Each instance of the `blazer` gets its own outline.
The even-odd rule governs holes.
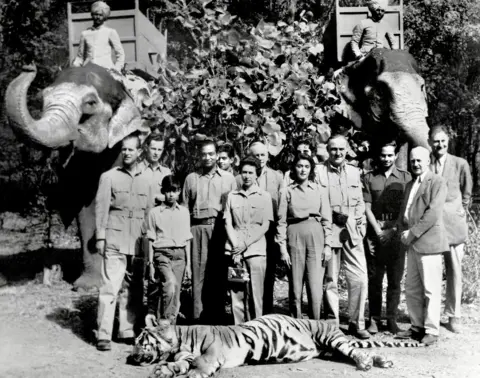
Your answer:
[[[443,222],[443,209],[447,195],[447,186],[443,178],[440,176],[428,171],[421,183],[410,207],[407,221],[405,214],[407,204],[413,184],[414,179],[407,184],[404,198],[397,222],[397,227],[399,231],[410,230],[415,237],[409,247],[413,251],[418,253],[425,254],[441,253],[449,250],[449,246]]]
[[[444,223],[447,237],[450,245],[457,245],[465,242],[468,236],[468,227],[466,214],[466,210],[469,206],[473,187],[472,179],[468,162],[462,158],[447,154],[443,171],[441,176],[445,179],[448,188],[446,202],[444,207],[443,216]],[[432,156],[430,168],[433,173],[435,169],[435,159]]]

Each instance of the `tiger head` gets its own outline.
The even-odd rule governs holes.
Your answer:
[[[169,320],[159,320],[157,327],[146,327],[136,339],[132,353],[127,358],[127,363],[134,365],[142,365],[140,366],[150,365],[156,362],[166,361],[171,354],[175,354],[178,350],[178,341],[174,326],[171,325]]]

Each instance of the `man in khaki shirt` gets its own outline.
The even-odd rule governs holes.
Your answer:
[[[320,185],[328,191],[332,212],[333,232],[332,245],[332,257],[328,262],[325,277],[325,313],[328,318],[333,318],[339,325],[339,310],[338,279],[341,261],[345,268],[348,290],[348,310],[350,319],[349,332],[355,336],[364,339],[369,338],[370,334],[365,329],[364,313],[368,287],[367,267],[363,245],[363,241],[366,231],[365,205],[362,192],[362,187],[359,169],[347,164],[345,160],[347,145],[347,139],[341,135],[337,135],[330,138],[328,144],[329,160],[322,165],[319,170],[320,178]],[[327,255],[324,260],[329,260]]]
[[[193,235],[191,253],[192,273],[193,321],[199,323],[218,323],[223,315],[223,296],[226,290],[226,266],[222,266],[225,238],[224,222],[222,218],[222,213],[227,194],[238,187],[233,175],[217,167],[217,153],[216,144],[211,140],[205,140],[200,148],[200,156],[201,168],[197,171],[189,174],[186,178],[183,189],[183,205],[189,209],[191,217],[191,230]]]
[[[162,180],[167,176],[172,174],[170,169],[160,164],[159,161],[162,155],[164,148],[164,140],[159,134],[152,134],[145,140],[146,152],[146,159],[139,164],[146,172],[150,176],[149,179],[151,183],[155,202],[156,204],[160,204],[164,199],[164,195],[161,190],[162,186]]]
[[[96,198],[95,210],[96,214],[96,245],[98,253],[104,256],[102,274],[103,283],[99,290],[97,349],[103,351],[110,350],[116,303],[118,297],[119,309],[119,324],[118,337],[130,341],[135,337],[133,329],[138,305],[136,301],[142,296],[136,292],[141,290],[140,280],[134,279],[138,269],[140,276],[143,269],[143,260],[136,261],[135,257],[139,255],[140,247],[140,238],[144,219],[152,205],[152,193],[148,178],[138,166],[137,162],[141,152],[140,137],[129,135],[122,142],[122,155],[123,163],[121,167],[116,167],[102,174]]]

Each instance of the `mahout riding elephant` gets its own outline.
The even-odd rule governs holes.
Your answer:
[[[428,114],[424,79],[419,75],[416,61],[407,51],[375,48],[365,58],[346,67],[339,72],[336,77],[336,86],[349,111],[347,115],[353,122],[367,134],[373,147],[380,143],[394,139],[404,146],[397,162],[400,167],[407,168],[407,155],[406,142],[410,148],[417,146],[422,146],[430,149],[428,142],[428,125],[426,119]]]
[[[72,67],[61,71],[53,84],[43,90],[43,112],[41,118],[37,120],[33,119],[27,107],[27,92],[36,75],[36,66],[25,66],[21,74],[9,84],[5,95],[6,113],[10,124],[17,136],[38,145],[53,149],[59,149],[69,156],[59,174],[59,188],[55,202],[58,206],[64,225],[68,226],[74,219],[78,217],[84,265],[84,272],[73,285],[87,289],[100,285],[101,257],[95,252],[95,222],[94,201],[100,175],[115,164],[120,153],[119,142],[126,136],[137,131],[146,136],[151,130],[143,124],[139,110],[121,82],[114,79],[106,69],[94,64],[88,64],[83,67]]]

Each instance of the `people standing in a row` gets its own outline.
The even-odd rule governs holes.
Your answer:
[[[139,166],[138,161],[142,151],[140,138],[135,135],[129,135],[122,142],[122,166],[114,168],[102,174],[97,192],[95,209],[96,215],[96,247],[99,254],[103,256],[102,275],[103,282],[99,290],[98,314],[97,349],[103,351],[111,349],[111,341],[117,300],[119,305],[118,317],[119,321],[118,338],[130,343],[135,336],[134,331],[134,326],[137,314],[141,311],[141,282],[134,278],[143,274],[143,259],[140,252],[140,239],[144,220],[153,204],[152,188],[149,178]]]
[[[270,194],[272,201],[274,221],[270,223],[269,229],[266,235],[267,243],[267,263],[264,296],[264,314],[268,314],[273,312],[273,296],[276,265],[279,258],[278,246],[275,242],[275,235],[277,234],[278,214],[278,206],[280,194],[280,190],[284,187],[283,177],[281,173],[272,169],[267,166],[269,156],[267,146],[261,142],[253,142],[249,149],[249,154],[259,160],[261,169],[260,173],[257,179],[257,184],[261,189],[266,191]],[[241,175],[236,176],[238,187],[243,187],[243,181]]]
[[[230,283],[232,309],[235,325],[263,315],[263,300],[267,262],[266,254],[267,248],[267,243],[265,235],[269,229],[270,223],[274,221],[272,202],[270,194],[258,186],[257,180],[261,172],[261,166],[259,160],[250,156],[241,161],[239,169],[242,180],[242,187],[229,193],[227,199],[224,215],[227,240],[225,252],[230,255],[231,261],[230,265],[245,267],[249,275],[249,283]]]
[[[377,157],[377,168],[365,175],[363,179],[363,190],[366,209],[366,216],[368,221],[367,234],[365,240],[369,282],[368,296],[369,304],[370,324],[367,330],[372,334],[376,334],[379,330],[381,322],[383,281],[386,272],[388,282],[386,300],[387,330],[395,335],[399,330],[396,322],[401,290],[401,281],[404,272],[406,247],[400,242],[400,237],[394,230],[403,199],[406,184],[412,179],[409,172],[398,169],[395,164],[398,154],[398,148],[395,142],[382,145]]]
[[[464,254],[464,244],[468,236],[467,213],[470,202],[473,184],[468,162],[464,159],[452,155],[448,153],[449,136],[447,128],[443,126],[435,126],[430,131],[430,141],[432,148],[432,158],[430,164],[430,170],[444,178],[447,184],[447,196],[443,212],[444,224],[450,250],[444,253],[444,257],[446,272],[446,296],[444,313],[449,319],[448,326],[451,331],[458,333],[461,313],[462,279],[462,261]]]
[[[320,320],[323,293],[324,265],[331,259],[332,227],[332,216],[326,188],[315,183],[315,163],[309,154],[298,154],[293,161],[291,175],[293,183],[281,189],[278,213],[278,233],[275,241],[280,245],[281,260],[290,267],[289,284],[290,315],[302,319],[302,293],[305,280],[309,305],[308,310],[309,318]]]
[[[191,252],[192,272],[193,321],[197,323],[211,323],[214,317],[219,315],[219,309],[214,309],[215,305],[205,306],[208,300],[222,302],[221,283],[212,283],[211,287],[205,287],[207,265],[218,264],[220,270],[215,273],[222,277],[223,265],[222,267],[225,238],[223,212],[227,194],[233,190],[237,189],[237,184],[235,178],[232,174],[220,169],[217,165],[217,146],[212,140],[205,140],[200,147],[200,159],[201,167],[195,172],[189,174],[186,178],[183,189],[183,204],[189,211],[191,216],[192,248]],[[204,313],[207,309],[210,313]]]
[[[342,261],[345,271],[348,293],[349,332],[356,337],[364,339],[369,338],[370,334],[366,331],[364,317],[368,286],[367,269],[363,241],[366,231],[365,204],[363,199],[360,172],[357,168],[348,164],[345,160],[348,142],[344,136],[337,135],[330,138],[327,149],[329,154],[329,160],[319,167],[319,178],[320,184],[327,192],[332,214],[332,257],[327,265],[325,275],[325,290],[324,301],[326,318],[334,320],[337,326],[339,325],[339,304],[338,281],[340,268]]]

